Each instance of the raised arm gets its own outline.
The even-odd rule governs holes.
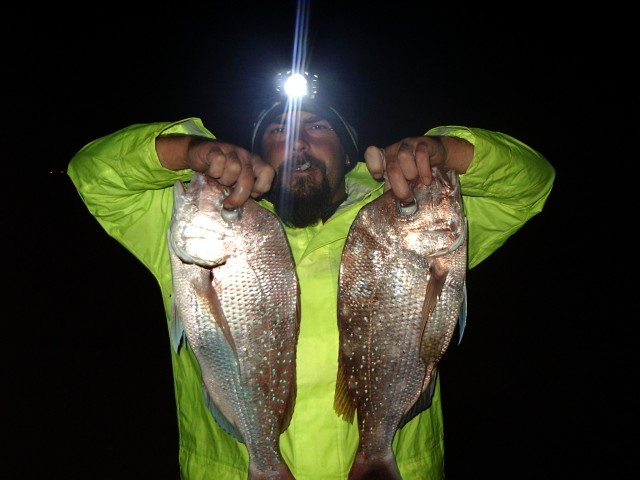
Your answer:
[[[377,178],[386,177],[386,188],[391,188],[401,200],[412,199],[409,182],[419,178],[426,183],[431,182],[430,171],[431,165],[443,165],[460,173],[465,212],[469,226],[469,268],[477,265],[499,247],[531,218],[541,211],[551,191],[555,177],[555,171],[550,163],[538,152],[516,139],[506,134],[480,129],[455,126],[433,128],[423,137],[408,137],[385,148],[369,147],[365,153],[365,159],[372,175]]]
[[[251,195],[257,196],[267,190],[273,177],[270,167],[246,150],[217,140],[196,117],[176,122],[167,122],[133,125],[95,140],[84,147],[70,160],[67,173],[90,212],[107,232],[126,247],[152,271],[158,271],[158,262],[164,261],[165,249],[164,241],[173,201],[173,186],[176,181],[189,181],[194,170],[209,173],[231,188],[232,194],[226,199],[229,207],[239,206]]]

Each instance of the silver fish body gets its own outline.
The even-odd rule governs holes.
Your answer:
[[[279,436],[289,425],[296,398],[295,360],[299,326],[298,285],[290,249],[279,219],[250,198],[242,208],[235,211],[224,211],[222,204],[226,192],[216,181],[195,172],[187,190],[180,181],[175,183],[173,212],[167,238],[171,261],[174,291],[173,300],[172,336],[175,350],[179,352],[184,338],[198,361],[202,377],[205,401],[218,424],[246,446],[249,454],[249,479],[294,478],[279,451]]]
[[[354,221],[344,247],[339,280],[339,301],[338,320],[340,339],[339,364],[335,402],[336,412],[352,423],[356,411],[359,433],[359,446],[348,478],[401,478],[392,449],[392,442],[397,430],[430,405],[439,361],[447,349],[460,315],[466,311],[467,234],[458,177],[454,172],[433,168],[433,181],[429,186],[419,185],[414,187],[415,203],[402,206],[390,190],[363,208]]]

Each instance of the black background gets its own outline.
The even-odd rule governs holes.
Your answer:
[[[626,286],[633,277],[630,220],[623,212],[630,158],[621,146],[634,137],[637,102],[632,96],[629,12],[620,8],[558,13],[554,5],[520,4],[517,9],[395,1],[381,6],[350,2],[311,2],[307,34],[307,59],[340,99],[345,113],[359,132],[361,145],[383,145],[447,124],[485,128],[511,134],[544,154],[557,169],[557,180],[545,209],[488,260],[468,273],[469,321],[462,344],[452,344],[441,364],[448,479],[488,479],[612,478],[632,472],[624,445],[633,444],[631,398],[637,356],[633,348],[633,315]],[[251,119],[265,82],[275,70],[290,67],[294,42],[296,1],[246,5],[242,2],[118,4],[94,4],[81,7],[10,5],[2,15],[3,83],[1,128],[4,202],[5,303],[2,362],[5,469],[8,478],[178,478],[177,432],[168,339],[159,289],[149,272],[101,229],[87,211],[63,171],[74,152],[93,139],[131,124],[198,116],[218,137],[247,146]]]

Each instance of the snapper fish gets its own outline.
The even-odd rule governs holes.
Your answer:
[[[433,167],[433,183],[413,185],[414,201],[408,204],[401,204],[390,190],[361,209],[350,229],[343,252],[340,270],[338,311],[339,345],[338,371],[334,404],[336,413],[352,423],[357,416],[359,444],[349,475],[350,480],[365,478],[401,479],[400,473],[391,447],[396,431],[419,413],[430,406],[436,380],[438,363],[447,349],[458,321],[460,339],[466,319],[467,230],[458,176],[455,172]]]
[[[187,347],[192,351],[199,364],[205,401],[216,422],[226,431],[246,446],[249,458],[248,479],[294,479],[279,450],[279,436],[290,424],[296,397],[296,352],[299,327],[298,284],[291,252],[279,219],[250,198],[241,209],[227,210],[221,205],[228,191],[213,179],[195,172],[187,188],[179,181],[174,184],[174,204],[167,236],[173,279],[171,333],[174,350]]]

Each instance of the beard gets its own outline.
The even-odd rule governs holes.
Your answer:
[[[319,220],[325,220],[333,213],[332,194],[327,175],[325,164],[314,158],[304,155],[283,163],[276,172],[275,180],[269,193],[269,199],[273,204],[279,217],[286,225],[300,228],[315,224]],[[294,175],[296,167],[308,163],[320,172],[322,178],[318,182],[314,176]]]

